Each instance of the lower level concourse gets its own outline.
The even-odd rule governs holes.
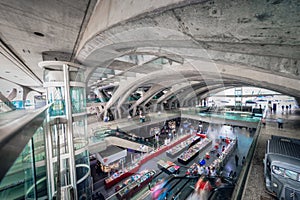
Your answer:
[[[262,118],[253,117],[249,124],[249,117],[240,117],[240,112],[236,112],[239,116],[238,120],[233,120],[232,115],[216,117],[221,113],[215,113],[214,117],[204,112],[187,111],[183,109],[172,112],[148,113],[145,121],[140,121],[139,116],[128,119],[106,121],[97,121],[96,115],[89,115],[88,120],[89,154],[79,153],[76,157],[77,174],[82,176],[78,180],[84,180],[88,173],[90,179],[87,185],[82,187],[90,186],[91,190],[89,199],[150,199],[186,199],[190,200],[203,199],[252,199],[252,197],[259,199],[276,199],[276,188],[269,190],[266,179],[266,162],[268,151],[267,142],[274,137],[283,137],[284,143],[300,144],[299,128],[300,120],[300,111],[295,108],[286,112],[265,110]],[[46,196],[47,192],[45,163],[43,154],[35,149],[35,161],[30,161],[31,153],[31,147],[27,146],[2,180],[0,187],[0,199],[21,199],[28,198],[37,190],[39,195]],[[289,169],[290,164],[274,161],[274,165],[286,170],[282,176],[286,179],[291,179],[287,187],[292,188],[296,186],[300,174],[296,168]],[[13,121],[19,118],[16,111],[5,117]],[[43,130],[39,128],[34,138],[36,145]],[[29,181],[32,176],[37,178],[37,189]],[[30,165],[26,163],[35,162],[36,169],[30,173]],[[293,159],[297,160],[297,151],[294,157],[289,157],[288,163]],[[80,199],[84,199],[86,192],[82,192]],[[282,120],[283,124],[279,126],[278,118]],[[68,177],[61,177],[63,181],[67,181]],[[65,192],[63,199],[69,199]],[[295,173],[295,184],[292,174]],[[87,169],[83,163],[88,163]],[[291,194],[297,193],[295,189]],[[84,159],[89,155],[89,160]],[[22,115],[27,113],[23,110]]]
[[[238,125],[230,125],[230,122],[217,124],[188,118],[172,118],[172,113],[164,113],[165,117],[169,115],[168,120],[158,124],[159,119],[152,116],[152,120],[143,125],[138,121],[140,128],[136,129],[132,125],[133,119],[117,123],[113,122],[103,122],[101,127],[117,128],[121,135],[123,128],[136,137],[142,137],[151,136],[151,130],[160,130],[160,146],[154,145],[150,152],[143,152],[126,148],[127,154],[121,161],[117,160],[117,167],[113,169],[114,163],[108,172],[97,169],[104,164],[96,160],[97,156],[91,155],[95,160],[91,166],[94,183],[93,199],[232,199],[245,199],[254,196],[258,198],[277,199],[265,189],[263,157],[265,156],[266,140],[271,138],[271,135],[285,136],[291,138],[300,138],[297,134],[299,130],[299,119],[298,110],[287,113],[279,112],[275,113],[265,112],[266,123],[257,122],[255,127],[247,127],[241,120]],[[177,123],[169,138],[168,130],[165,137],[163,132],[165,124]],[[208,189],[201,189],[197,187],[202,179],[208,182]],[[285,120],[283,129],[277,127],[277,121],[279,117]],[[131,123],[132,130],[126,128]],[[115,182],[110,185],[108,181]]]

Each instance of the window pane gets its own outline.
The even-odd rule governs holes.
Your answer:
[[[285,177],[287,177],[293,180],[297,180],[297,173],[290,170],[285,170]]]

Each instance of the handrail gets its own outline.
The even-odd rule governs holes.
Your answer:
[[[50,104],[36,110],[31,110],[27,112],[21,111],[23,112],[13,111],[6,114],[13,115],[13,119],[7,123],[0,126],[0,160],[4,161],[0,167],[0,182],[11,166],[17,158],[31,138],[35,132],[43,123],[46,116],[46,110],[52,105]],[[24,116],[19,116],[21,114]]]
[[[41,108],[34,110],[30,110],[24,115],[20,117],[16,117],[16,119],[0,127],[0,133],[1,131],[0,140],[0,145],[3,145],[9,138],[14,133],[21,129],[25,126],[31,121],[33,120],[37,117],[52,105],[52,103]],[[14,112],[19,112],[17,111],[11,111]]]

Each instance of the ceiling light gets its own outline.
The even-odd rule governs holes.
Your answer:
[[[43,34],[39,32],[34,32],[34,34],[40,37],[44,37],[44,34]]]
[[[25,53],[30,53],[30,50],[27,50],[23,49],[21,50]]]
[[[9,71],[5,71],[5,73],[11,73]]]

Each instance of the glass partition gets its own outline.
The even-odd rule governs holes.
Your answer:
[[[46,181],[47,181],[45,160],[44,151],[45,153],[44,138],[44,130],[41,126],[35,133],[15,162],[1,181],[0,186],[0,199],[30,199],[47,198],[47,186]]]

